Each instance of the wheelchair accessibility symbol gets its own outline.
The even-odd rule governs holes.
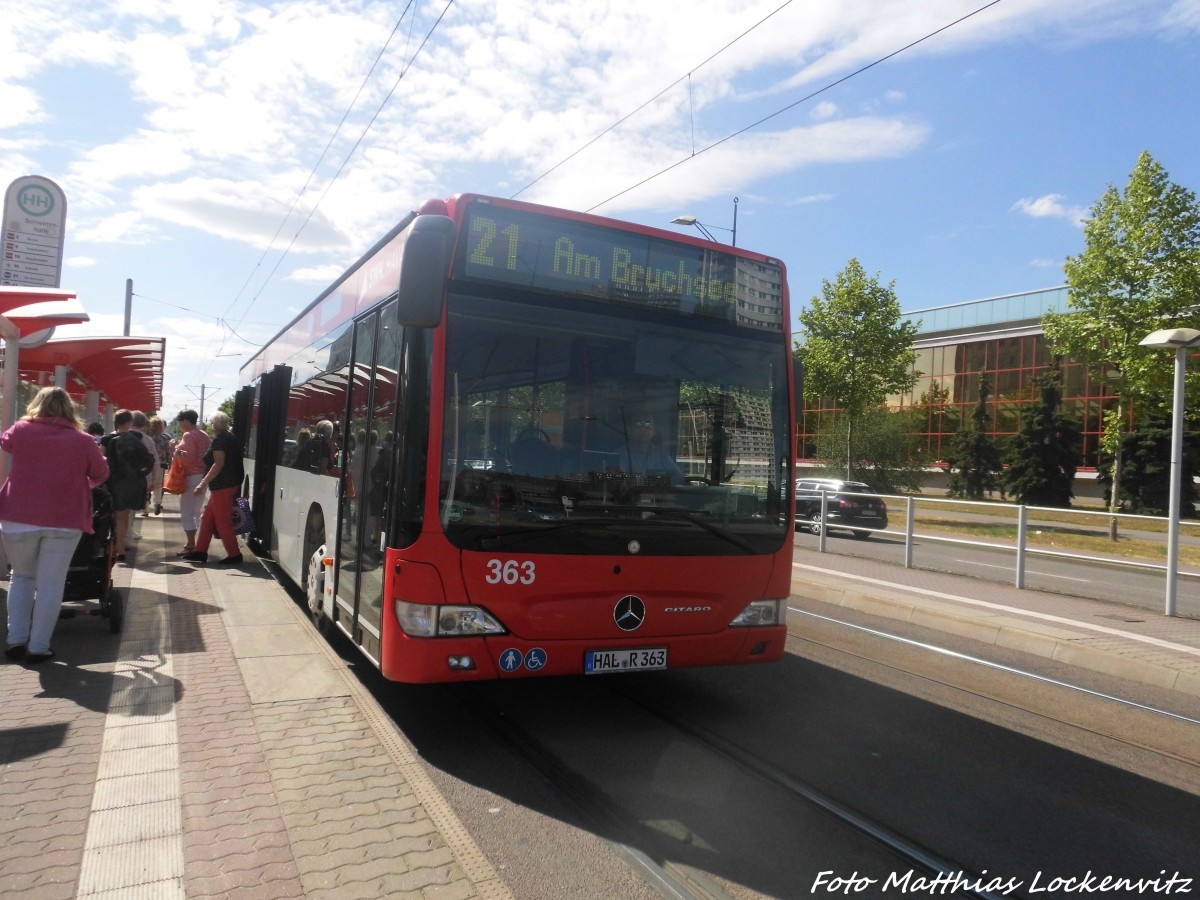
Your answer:
[[[507,672],[513,672],[521,668],[523,660],[521,652],[513,647],[505,650],[500,656],[499,663],[501,670]]]
[[[539,670],[545,666],[547,661],[547,653],[541,648],[533,648],[526,653],[524,659],[525,666],[531,671],[535,671]]]

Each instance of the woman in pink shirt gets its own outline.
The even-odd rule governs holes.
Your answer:
[[[0,530],[12,570],[8,601],[8,634],[5,654],[8,659],[36,664],[54,657],[50,641],[60,610],[68,568],[82,532],[92,533],[92,488],[104,483],[110,472],[104,452],[76,418],[75,404],[63,388],[49,387],[41,389],[27,408],[26,415],[0,436],[0,448],[12,455],[11,473],[0,489]]]
[[[212,442],[208,434],[198,426],[198,414],[192,409],[180,411],[176,420],[183,434],[175,445],[174,456],[180,458],[187,478],[187,488],[180,496],[180,519],[186,538],[186,546],[175,554],[180,557],[196,551],[195,543],[205,491],[196,494],[195,490],[208,470],[203,460]]]

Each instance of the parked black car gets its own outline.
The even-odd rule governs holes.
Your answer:
[[[886,504],[866,483],[822,478],[812,479],[802,478],[796,480],[796,508],[795,519],[797,529],[806,528],[819,536],[822,527],[821,510],[821,493],[825,492],[827,499],[827,518],[824,524],[825,528],[850,530],[857,539],[868,539],[872,531],[886,529],[888,524]]]

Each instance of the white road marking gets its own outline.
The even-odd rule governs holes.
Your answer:
[[[934,598],[1037,619],[1058,624],[1067,625],[1108,635],[1120,637],[1200,657],[1200,648],[1192,647],[1116,629],[1043,613],[977,600],[959,595],[945,593],[819,567],[793,562],[793,568],[822,574]]]

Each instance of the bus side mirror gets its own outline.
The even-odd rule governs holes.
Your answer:
[[[412,222],[402,251],[398,287],[400,322],[405,325],[429,328],[437,326],[441,321],[445,299],[449,268],[456,230],[452,219],[439,215],[419,215]]]

